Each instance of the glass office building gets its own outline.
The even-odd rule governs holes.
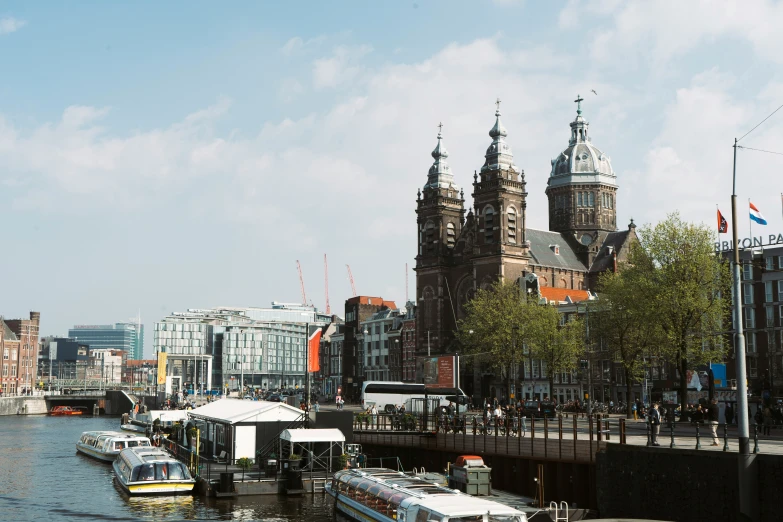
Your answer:
[[[81,344],[87,344],[92,349],[116,349],[124,351],[127,355],[127,359],[138,360],[143,358],[143,346],[144,328],[142,324],[136,323],[116,323],[112,325],[76,325],[69,330],[68,337],[76,339]]]

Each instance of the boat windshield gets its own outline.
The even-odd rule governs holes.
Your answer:
[[[134,469],[133,474],[131,481],[150,481],[155,480],[155,473],[154,464],[151,463],[138,466]]]
[[[117,450],[121,450],[125,448],[125,442],[123,441],[115,441],[114,445],[114,449]]]
[[[521,517],[513,515],[494,515],[490,514],[488,517],[488,522],[523,522],[523,519]]]

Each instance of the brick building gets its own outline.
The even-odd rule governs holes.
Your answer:
[[[40,312],[30,312],[29,319],[0,320],[0,352],[2,356],[0,363],[0,385],[3,395],[13,395],[31,391],[35,386],[38,367],[38,343],[40,323]]]

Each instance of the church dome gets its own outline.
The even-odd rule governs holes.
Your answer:
[[[436,189],[443,188],[455,191],[459,191],[460,187],[455,183],[451,169],[447,161],[449,155],[442,141],[442,124],[440,124],[436,148],[431,152],[434,162],[428,172],[428,180],[423,189]]]
[[[589,124],[582,116],[581,103],[582,99],[578,98],[577,116],[574,121],[570,123],[571,131],[571,137],[568,147],[557,156],[551,160],[551,171],[548,183],[550,187],[565,185],[575,183],[601,183],[616,187],[616,176],[613,170],[610,157],[592,144],[591,139],[588,133]]]

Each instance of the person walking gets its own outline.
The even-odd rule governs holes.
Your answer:
[[[637,404],[635,403],[633,403],[632,408],[633,413],[633,417],[635,421],[638,420]]]
[[[661,420],[661,416],[659,410],[659,404],[655,402],[652,408],[649,413],[649,417],[651,436],[651,440],[650,445],[655,446],[661,446],[658,442],[658,435],[660,430]]]
[[[713,440],[712,446],[719,446],[719,441],[717,433],[717,429],[719,422],[719,408],[717,398],[713,398],[707,410],[707,418],[709,423],[712,436]]]

